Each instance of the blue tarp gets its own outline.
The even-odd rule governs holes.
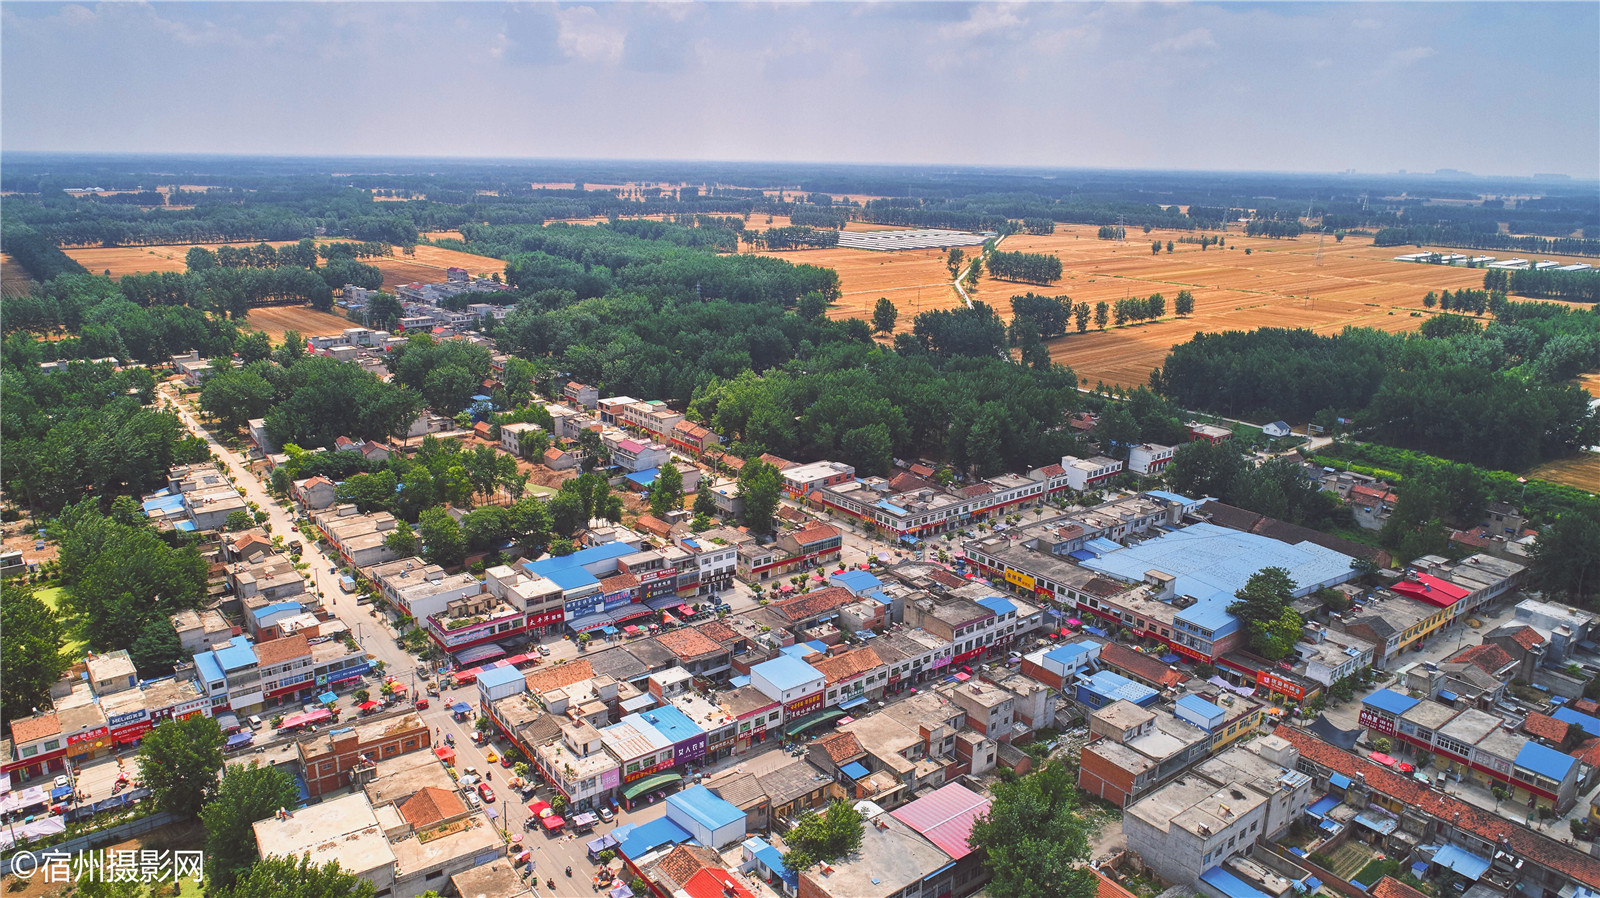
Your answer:
[[[254,733],[246,731],[233,734],[228,737],[225,747],[230,749],[247,744],[253,741]]]
[[[1329,795],[1325,795],[1313,804],[1307,809],[1310,814],[1319,818],[1325,816],[1327,813],[1340,804],[1340,799],[1335,796]]]
[[[617,635],[620,631],[615,626],[607,625],[601,628],[601,632],[609,636]]]
[[[869,771],[864,765],[859,762],[851,762],[843,765],[839,768],[841,772],[852,779],[858,781],[865,778],[870,775]]]
[[[1226,898],[1269,898],[1266,894],[1233,875],[1219,866],[1206,871],[1200,876],[1201,881]]]
[[[327,704],[336,702],[338,698],[337,694],[331,691],[327,691],[318,696],[319,703]]]
[[[1331,833],[1336,834],[1342,829],[1342,825],[1336,821],[1324,819],[1320,824],[1320,828]]]
[[[470,705],[464,702],[459,701],[450,706],[451,713],[462,714],[468,713],[472,710]]]
[[[1442,701],[1449,702],[1453,702],[1458,700],[1458,696],[1452,692],[1445,690],[1441,690],[1438,694],[1438,698]]]
[[[1489,869],[1490,861],[1456,846],[1447,844],[1441,847],[1434,857],[1433,863],[1476,881]]]
[[[1329,779],[1330,785],[1342,788],[1350,788],[1352,781],[1348,777],[1342,774],[1335,773],[1330,775]]]
[[[1160,662],[1167,664],[1173,664],[1178,662],[1181,660],[1180,656],[1174,653],[1169,653],[1160,657]]]
[[[53,788],[50,794],[52,801],[57,801],[73,794],[73,790],[71,786],[61,786]]]
[[[1107,636],[1107,630],[1093,626],[1084,626],[1084,631],[1092,635],[1104,638]]]
[[[1081,549],[1068,553],[1069,557],[1077,561],[1084,561],[1091,560],[1097,557],[1093,552]]]

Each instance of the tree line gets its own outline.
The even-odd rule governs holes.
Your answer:
[[[1114,322],[1119,326],[1129,322],[1158,319],[1165,314],[1166,302],[1162,294],[1158,293],[1147,297],[1133,297],[1117,300],[1113,307]]]
[[[1374,234],[1374,246],[1427,245],[1475,249],[1592,256],[1600,254],[1600,238],[1519,236],[1499,233],[1498,229],[1486,232],[1459,227],[1437,226],[1382,227]]]
[[[748,232],[745,238],[752,246],[774,250],[808,248],[825,248],[837,246],[839,237],[839,230],[824,230],[804,225],[793,225],[788,227],[774,228],[759,232]]]
[[[1060,259],[1054,255],[995,251],[989,253],[985,263],[990,276],[997,279],[1039,284],[1049,284],[1060,280],[1062,276],[1062,265]]]
[[[1596,423],[1585,392],[1565,381],[1584,366],[1600,363],[1598,318],[1583,312],[1535,328],[1498,322],[1483,330],[1469,319],[1456,319],[1408,336],[1355,327],[1326,338],[1306,330],[1264,329],[1201,335],[1173,349],[1162,368],[1152,373],[1152,386],[1184,407],[1255,419],[1316,420],[1332,424],[1337,417],[1354,419],[1356,430],[1378,441],[1490,467],[1520,470],[1595,443]]]
[[[1246,223],[1245,230],[1246,235],[1251,237],[1288,238],[1300,237],[1305,229],[1296,221],[1278,221],[1258,219],[1253,219]]]
[[[1531,297],[1561,299],[1593,303],[1600,302],[1600,271],[1592,270],[1583,271],[1535,270],[1509,270],[1494,269],[1485,272],[1484,289]]]

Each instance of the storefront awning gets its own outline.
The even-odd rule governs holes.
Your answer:
[[[838,708],[832,708],[806,715],[786,726],[784,731],[786,736],[795,736],[819,724],[836,719],[845,715],[845,711]]]
[[[1330,775],[1329,780],[1330,785],[1341,788],[1348,788],[1352,785],[1352,781],[1346,775],[1335,773]]]
[[[631,800],[649,791],[673,784],[682,780],[681,774],[675,773],[662,773],[646,777],[632,784],[623,790],[624,797]]]
[[[869,699],[864,696],[860,696],[840,703],[837,708],[848,710],[854,708],[866,703]]]

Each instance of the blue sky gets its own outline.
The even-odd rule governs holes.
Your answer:
[[[1073,3],[254,4],[59,4],[6,2],[0,8],[0,149],[42,151],[715,159],[1318,171],[1466,170],[1481,174],[1600,174],[1600,3],[1093,4]]]

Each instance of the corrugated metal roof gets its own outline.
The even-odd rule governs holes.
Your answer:
[[[988,812],[991,802],[989,798],[974,793],[958,783],[950,783],[928,795],[890,812],[894,817],[921,834],[955,860],[959,860],[971,852],[968,841],[975,818]]]
[[[668,805],[681,811],[694,821],[712,832],[744,819],[745,814],[732,804],[716,795],[703,785],[697,784],[666,798]]]
[[[1362,703],[1397,716],[1402,714],[1418,704],[1418,700],[1388,689],[1381,689],[1372,693],[1364,699]]]
[[[1578,762],[1576,758],[1535,742],[1528,742],[1520,750],[1515,760],[1516,765],[1559,783],[1563,781],[1572,768]]]

